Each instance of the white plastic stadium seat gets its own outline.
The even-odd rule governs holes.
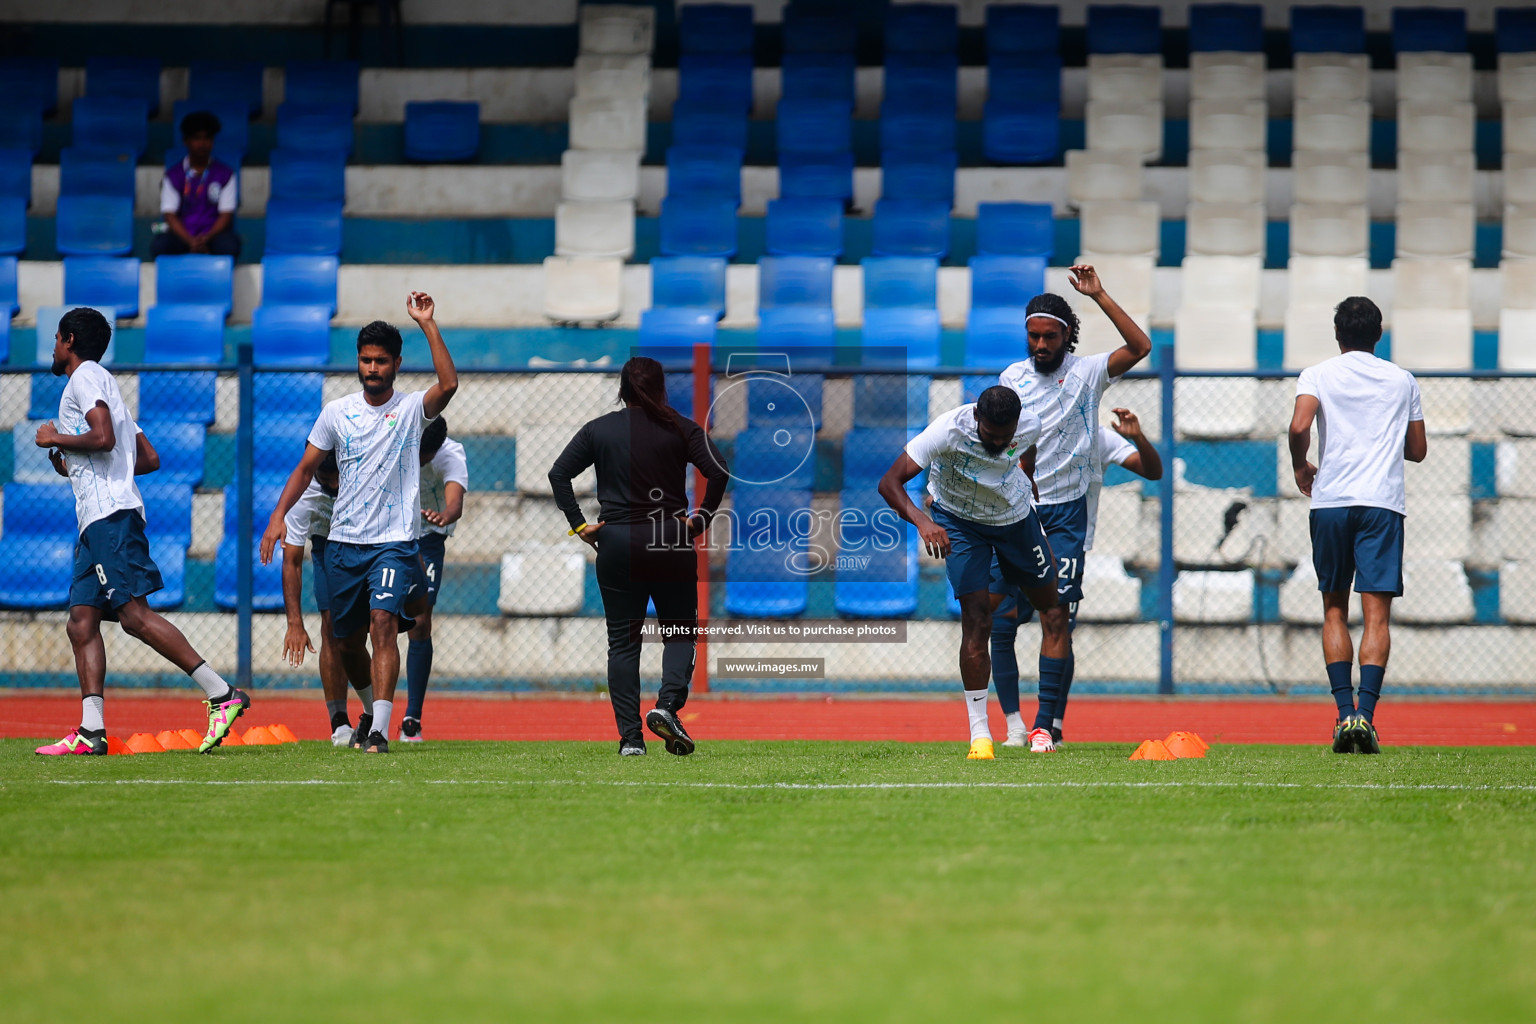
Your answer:
[[[1089,621],[1117,621],[1140,620],[1140,580],[1126,572],[1121,558],[1098,552],[1096,539],[1095,550],[1086,555],[1083,567],[1083,584],[1086,591],[1091,591],[1093,600],[1083,602],[1079,609],[1079,617]]]
[[[1501,618],[1509,622],[1527,624],[1536,623],[1536,560],[1511,561],[1501,567],[1499,575],[1499,601]]]
[[[622,260],[615,258],[586,258],[551,256],[544,260],[544,316],[558,324],[601,323],[617,319],[622,307]]]
[[[1402,52],[1397,55],[1396,85],[1398,101],[1424,102],[1451,101],[1471,101],[1473,85],[1471,53],[1431,52]]]
[[[1143,504],[1140,483],[1101,488],[1099,497],[1098,514],[1094,537],[1093,557],[1116,561],[1135,557],[1141,544],[1141,513]]]
[[[517,432],[517,454],[515,470],[517,491],[524,494],[547,495],[552,493],[547,476],[549,469],[571,439],[577,428],[567,425],[524,425]],[[573,479],[573,491],[578,495],[595,493],[595,473],[590,467]]]
[[[1475,213],[1472,203],[1400,202],[1396,209],[1396,253],[1399,257],[1471,260],[1475,246]]]
[[[1536,559],[1536,501],[1513,498],[1502,498],[1493,505],[1494,549],[1500,560],[1515,560],[1520,561]]]
[[[1504,210],[1502,258],[1507,259],[1536,259],[1536,205],[1521,205],[1507,204]]]
[[[1289,289],[1288,299],[1291,304],[1304,306],[1325,305],[1330,308],[1347,297],[1366,294],[1369,268],[1368,260],[1362,257],[1303,256],[1295,255],[1289,259],[1287,278]]]
[[[568,149],[562,153],[562,198],[568,200],[599,201],[620,201],[635,200],[639,190],[639,167],[641,152],[631,150],[588,150]]]
[[[1072,150],[1065,154],[1069,202],[1074,206],[1086,202],[1100,200],[1135,201],[1142,197],[1142,164],[1136,154],[1111,150]]]
[[[1191,202],[1248,203],[1263,203],[1265,199],[1267,161],[1264,152],[1249,150],[1223,149],[1191,150],[1189,157],[1189,198]]]
[[[570,201],[560,203],[555,210],[556,254],[564,256],[628,258],[634,253],[634,202],[598,202]]]
[[[1256,311],[1259,305],[1262,274],[1262,257],[1191,255],[1184,258],[1180,277],[1182,289],[1181,303],[1184,308],[1223,307]]]
[[[574,97],[569,104],[569,147],[577,149],[642,150],[646,143],[646,104],[643,96],[627,97]]]
[[[1213,99],[1195,99],[1190,103],[1189,120],[1190,146],[1194,149],[1231,149],[1263,151],[1266,145],[1267,125],[1267,106],[1263,99]]]
[[[570,373],[548,372],[529,379],[514,418],[515,432],[520,434],[525,428],[532,426],[561,427],[569,433],[594,417],[618,409],[616,376],[604,373]]]
[[[1295,106],[1294,127],[1294,148],[1299,151],[1314,150],[1341,152],[1368,152],[1370,139],[1370,104],[1362,100],[1298,100]]]
[[[1333,326],[1335,304],[1291,302],[1286,309],[1283,336],[1284,353],[1283,365],[1286,369],[1299,370],[1316,364],[1339,354]]]
[[[1175,405],[1175,430],[1180,437],[1215,439],[1242,438],[1252,436],[1258,428],[1258,405],[1261,381],[1239,377],[1235,378],[1189,378],[1178,381]]]
[[[1161,55],[1119,54],[1096,54],[1087,56],[1087,96],[1088,100],[1127,101],[1160,100],[1163,94],[1163,59]]]
[[[1523,310],[1536,309],[1536,261],[1526,260],[1502,260],[1499,268],[1501,305],[1505,309],[1516,309]]]
[[[1456,561],[1404,559],[1404,594],[1393,602],[1392,617],[1403,622],[1427,624],[1471,622],[1474,616],[1473,594],[1463,566]]]
[[[1233,370],[1252,369],[1256,367],[1256,323],[1254,310],[1233,307],[1181,306],[1175,317],[1175,364],[1182,369],[1201,370]]]
[[[648,97],[650,90],[650,61],[646,55],[632,55],[582,54],[577,57],[574,68],[574,95],[582,97],[632,97],[638,95]]]
[[[1189,91],[1192,99],[1224,99],[1241,100],[1265,98],[1265,56],[1261,53],[1246,53],[1230,51],[1190,53]]]
[[[1324,619],[1322,602],[1316,572],[1311,560],[1310,546],[1306,557],[1298,563],[1294,572],[1280,587],[1280,610],[1281,620],[1289,624],[1306,625],[1320,625]],[[1359,595],[1351,591],[1349,602],[1349,622],[1359,623],[1364,619]]]
[[[526,543],[516,551],[504,554],[501,559],[498,607],[503,614],[551,616],[576,614],[583,606],[586,559],[578,542],[555,544]]]
[[[1472,315],[1470,309],[1433,309],[1415,308],[1399,316],[1394,314],[1391,332],[1392,360],[1405,368],[1416,370],[1459,370],[1472,368]],[[1429,415],[1426,409],[1426,424],[1428,428]]]
[[[1146,256],[1129,256],[1090,251],[1079,253],[1075,263],[1094,265],[1102,280],[1115,282],[1114,294],[1122,307],[1144,330],[1150,327],[1155,266],[1155,258]],[[1087,355],[1111,351],[1124,344],[1117,330],[1095,303],[1071,289],[1066,289],[1065,295],[1080,319],[1081,329],[1077,353]]]
[[[1511,370],[1521,369],[1526,370],[1536,369],[1536,308],[1503,308],[1500,314],[1499,340],[1500,368]],[[1536,409],[1532,409],[1530,417],[1536,423]],[[1521,382],[1503,382],[1507,385]],[[1518,431],[1523,434],[1528,431]]]
[[[1401,102],[1398,106],[1398,151],[1472,152],[1476,118],[1474,106],[1470,101],[1457,102]]]
[[[1395,297],[1394,312],[1424,309],[1470,309],[1471,267],[1465,260],[1397,259],[1392,262],[1393,293]]]
[[[1471,431],[1474,393],[1471,380],[1464,378],[1422,378],[1419,382],[1427,433],[1431,438],[1448,435],[1462,435]],[[1393,358],[1410,370],[1420,368],[1399,359],[1394,347]],[[1465,369],[1471,366],[1470,352],[1466,352],[1464,363],[1454,369]],[[1408,358],[1413,359],[1417,353],[1410,351]]]
[[[1290,212],[1290,248],[1292,256],[1366,257],[1369,249],[1369,230],[1367,210],[1363,205],[1329,204],[1294,204]]]
[[[1080,212],[1082,248],[1094,252],[1120,255],[1156,257],[1160,249],[1160,224],[1158,203],[1150,202],[1093,202],[1082,204]]]
[[[1497,446],[1497,490],[1502,500],[1506,498],[1536,498],[1536,442],[1528,439],[1500,441]],[[1536,544],[1536,535],[1532,539]]]
[[[1471,441],[1465,438],[1441,437],[1429,446],[1425,458],[1421,463],[1405,463],[1405,485],[1407,493],[1415,495],[1465,496],[1470,493],[1471,477]]]
[[[1527,100],[1511,101],[1505,102],[1502,109],[1502,143],[1505,154],[1514,153],[1536,153],[1536,98]]]
[[[1173,587],[1174,616],[1177,621],[1205,623],[1246,623],[1253,620],[1254,575],[1250,569],[1234,572],[1206,572],[1188,571],[1179,573]]]
[[[1190,202],[1187,212],[1187,252],[1198,255],[1237,256],[1259,256],[1265,252],[1265,210],[1262,204]]]
[[[1292,160],[1293,202],[1300,204],[1337,203],[1357,205],[1366,205],[1369,192],[1370,162],[1368,153],[1358,152],[1295,151]]]
[[[1369,58],[1366,54],[1306,53],[1296,55],[1294,62],[1294,95],[1298,101],[1325,100],[1364,100],[1369,96],[1370,80]]]
[[[1436,202],[1469,204],[1473,202],[1475,190],[1475,158],[1472,152],[1401,151],[1398,156],[1398,202]]]
[[[1521,101],[1536,101],[1536,53],[1519,52],[1499,53],[1497,79],[1500,102],[1505,104]]]
[[[1517,205],[1536,205],[1536,154],[1520,153],[1505,153],[1502,166],[1503,198],[1505,203]]]
[[[1406,504],[1407,511],[1404,550],[1405,560],[1413,560],[1465,562],[1471,555],[1472,503],[1466,496],[1441,496],[1409,495]]]
[[[582,4],[580,8],[579,27],[579,45],[582,53],[628,55],[649,54],[653,48],[655,8],[639,6]]]
[[[1085,110],[1087,148],[1095,150],[1114,150],[1135,153],[1143,163],[1153,163],[1161,158],[1163,145],[1163,104],[1161,99],[1120,101],[1088,100]]]

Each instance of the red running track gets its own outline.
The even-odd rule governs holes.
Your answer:
[[[700,696],[689,703],[682,718],[697,739],[962,741],[967,734],[961,701],[938,699],[739,698]],[[1178,730],[1194,731],[1210,742],[1239,743],[1321,744],[1329,739],[1335,710],[1327,701],[1292,699],[1100,699],[1087,696],[1073,703],[1065,735],[1073,741],[1134,743]],[[424,716],[425,736],[435,740],[572,740],[617,741],[610,705],[603,699],[504,696],[431,695]],[[1536,745],[1536,702],[1388,700],[1379,709],[1376,720],[1384,743],[1396,745]],[[201,705],[191,695],[109,694],[106,714],[110,735],[126,738],[130,733],[189,727],[201,733],[207,723]],[[0,691],[0,737],[59,737],[78,722],[79,698]],[[320,694],[268,696],[259,692],[241,727],[285,723],[302,739],[325,739],[330,735]],[[1004,725],[994,702],[993,732],[1003,736]]]

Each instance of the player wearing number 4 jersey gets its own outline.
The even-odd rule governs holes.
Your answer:
[[[145,596],[163,588],[161,574],[151,558],[145,530],[145,508],[134,476],[157,470],[160,458],[128,412],[115,379],[99,363],[110,342],[111,329],[100,312],[76,307],[59,319],[51,372],[69,377],[60,401],[58,421],[43,424],[36,433],[35,444],[48,450],[56,472],[68,477],[74,494],[79,529],[67,627],[82,692],[82,718],[78,727],[56,743],[37,748],[41,755],[107,754],[104,719],[105,649],[99,626],[103,619],[119,622],[125,632],[143,642],[188,674],[207,696],[208,724],[199,752],[206,752],[221,744],[232,725],[251,703],[247,694],[229,685],[199,656],[176,627],[148,607]]]
[[[284,518],[306,489],[328,453],[334,452],[340,473],[325,554],[325,574],[330,593],[332,630],[344,657],[357,656],[371,639],[372,723],[361,745],[366,752],[385,753],[399,671],[398,633],[414,627],[413,616],[427,606],[426,580],[417,548],[421,521],[419,453],[423,429],[443,412],[458,387],[457,372],[433,317],[435,307],[430,295],[413,291],[406,302],[409,315],[420,324],[430,349],[437,382],[424,392],[398,393],[393,387],[401,362],[402,338],[395,327],[378,320],[362,328],[357,339],[358,373],[364,391],[327,403],[310,434],[306,450],[283,490],[261,542],[261,560],[267,564],[286,533]]]

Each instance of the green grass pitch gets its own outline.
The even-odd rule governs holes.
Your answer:
[[[0,740],[0,1011],[10,1024],[85,1016],[107,1020],[890,1021],[1074,1020],[1199,1022],[1532,1021],[1536,1015],[1536,755],[1531,749],[1391,749],[1379,758],[1333,756],[1320,748],[1216,747],[1205,761],[1128,762],[1125,745],[1074,745],[1051,757],[1006,751],[993,763],[966,763],[963,745],[705,742],[693,758],[617,759],[611,744],[432,743],[376,758],[320,744],[115,758],[35,758],[29,741]]]

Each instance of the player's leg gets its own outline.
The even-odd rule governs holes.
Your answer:
[[[238,718],[250,707],[250,695],[226,682],[196,651],[177,627],[148,607],[144,597],[135,597],[117,609],[118,620],[125,633],[144,643],[186,673],[204,692],[208,719],[205,734],[199,750],[204,753],[220,745]]]
[[[697,587],[694,551],[689,547],[667,553],[656,573],[661,578],[650,584],[650,593],[663,634],[662,680],[656,705],[646,716],[647,727],[664,740],[668,752],[678,755],[693,753],[694,742],[683,725],[679,714],[687,699],[695,662],[695,630],[697,622]]]
[[[363,749],[369,753],[387,753],[389,731],[400,670],[399,633],[407,631],[415,625],[409,614],[417,607],[424,608],[425,584],[417,544],[413,542],[370,545],[364,553],[368,615],[367,628],[371,645],[371,678],[373,690],[373,718]]]
[[[1048,539],[1041,528],[1036,514],[1032,512],[1026,519],[1013,527],[1008,544],[999,548],[999,561],[1005,578],[1019,586],[1030,605],[1038,613],[1042,636],[1039,660],[1038,702],[1033,725],[1027,737],[1032,752],[1054,751],[1051,730],[1062,679],[1070,652],[1067,610],[1060,602],[1055,561]]]
[[[630,527],[623,524],[606,524],[599,535],[596,569],[604,610],[608,643],[607,674],[610,699],[620,740],[620,755],[644,753],[645,744],[640,715],[640,682],[641,630],[646,616],[648,596],[645,588],[635,586],[631,578],[632,558]]]
[[[361,546],[343,543],[327,542],[324,552],[324,571],[327,583],[329,604],[329,632],[345,675],[362,700],[362,710],[348,746],[361,749],[372,731],[374,697],[372,681],[372,663],[368,651],[370,604],[371,589],[368,576],[369,552]]]
[[[1374,713],[1381,694],[1390,653],[1390,612],[1392,599],[1403,592],[1403,516],[1388,510],[1373,508],[1353,509],[1356,526],[1355,536],[1356,588],[1361,596],[1365,623],[1359,650],[1360,676],[1359,703],[1354,725],[1357,752],[1378,753],[1380,749],[1374,725]]]
[[[1082,582],[1085,557],[1088,520],[1087,496],[1072,501],[1039,506],[1036,512],[1055,562],[1059,603],[1065,610],[1070,635],[1077,605],[1083,598]],[[1054,742],[1060,738],[1067,700],[1075,673],[1075,655],[1070,643],[1058,686],[1058,695],[1052,715],[1051,731]]]
[[[1062,744],[1064,722],[1069,695],[1075,676],[1075,642],[1069,648],[1067,663],[1060,685],[1060,691],[1056,706],[1052,729],[1052,739],[1058,746]],[[1075,637],[1075,628],[1079,603],[1074,601],[1068,607],[1068,626],[1069,638]]]
[[[1324,618],[1321,638],[1329,687],[1336,703],[1337,717],[1334,729],[1333,748],[1336,753],[1351,753],[1356,749],[1350,723],[1356,709],[1352,682],[1354,653],[1348,626],[1349,594],[1355,569],[1353,529],[1350,520],[1350,508],[1312,509],[1309,519],[1314,565],[1323,602]]]
[[[442,581],[446,536],[436,533],[426,533],[419,539],[418,546],[426,579],[426,607],[416,615],[416,626],[409,631],[406,664],[408,699],[405,716],[401,723],[400,740],[407,742],[421,742],[421,722],[425,695],[429,684],[433,657],[432,618]]]
[[[352,740],[354,731],[352,727],[347,706],[347,695],[349,684],[346,668],[341,655],[340,645],[331,635],[330,612],[326,610],[320,613],[320,645],[318,655],[320,677],[330,723],[333,746],[346,747]]]
[[[1020,591],[1003,580],[998,562],[994,556],[991,568],[989,587],[992,611],[989,644],[991,676],[1000,707],[1004,714],[1007,730],[1004,746],[1023,747],[1026,730],[1019,711],[1019,672],[1015,646],[1019,623]]]
[[[969,760],[994,759],[993,743],[987,718],[987,695],[991,675],[990,644],[992,602],[989,590],[990,570],[996,541],[1005,534],[1006,528],[992,528],[953,516],[940,506],[934,506],[932,512],[935,523],[945,529],[952,548],[945,561],[946,571],[961,608],[961,641],[959,655],[959,670],[967,711],[970,739]]]
[[[91,605],[80,604],[71,606],[66,630],[73,651],[82,697],[82,713],[79,725],[58,742],[36,748],[36,753],[46,755],[105,754],[104,699],[105,660],[104,645],[100,632],[101,610]]]

